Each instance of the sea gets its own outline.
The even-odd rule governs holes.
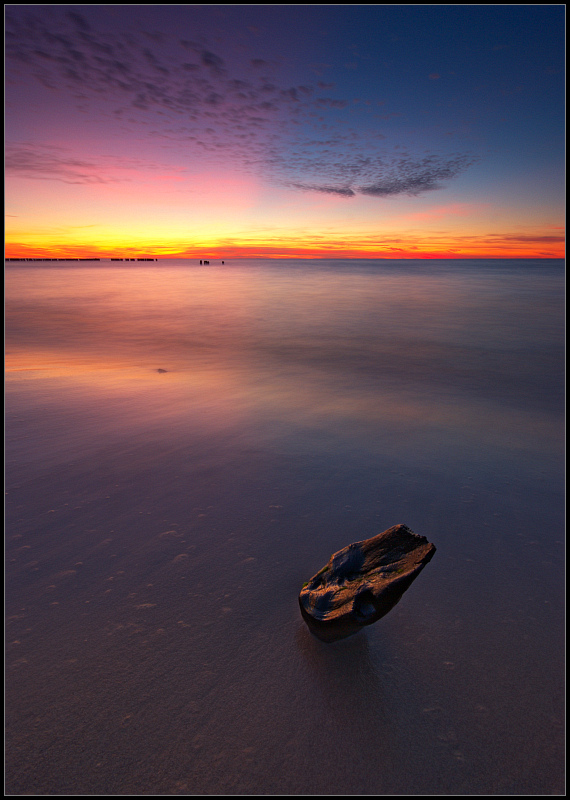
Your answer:
[[[562,259],[394,260],[212,259],[145,262],[8,262],[5,271],[6,793],[16,795],[409,795],[564,794],[565,274]],[[430,540],[438,550],[390,614],[348,639],[324,644],[310,633],[299,612],[298,591],[337,550],[402,522]]]

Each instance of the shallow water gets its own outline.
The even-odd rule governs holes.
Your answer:
[[[7,793],[120,794],[547,794],[564,792],[563,692],[564,374],[563,264],[559,261],[246,261],[206,266],[175,260],[138,265],[12,264],[6,269]],[[329,646],[310,636],[296,602],[300,587],[338,549],[402,521],[437,545],[433,560],[389,615],[353,638]]]

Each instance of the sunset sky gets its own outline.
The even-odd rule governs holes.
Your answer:
[[[300,257],[560,257],[564,255],[565,9],[563,5],[232,6],[10,5],[6,7],[6,256]]]

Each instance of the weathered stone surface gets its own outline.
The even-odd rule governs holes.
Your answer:
[[[405,525],[399,524],[369,539],[354,543],[333,554],[327,564],[300,590],[299,601],[302,615],[311,632],[321,640],[329,642],[344,638],[358,632],[362,627],[372,624],[389,612],[399,600],[434,554],[436,549],[425,537],[415,534]]]

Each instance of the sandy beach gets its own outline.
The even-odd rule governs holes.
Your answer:
[[[16,794],[564,794],[564,641],[563,264],[537,261],[526,263],[395,262],[251,263],[204,267],[176,262],[145,266],[13,266],[6,272],[6,564],[6,792]],[[352,638],[330,645],[313,638],[300,616],[297,598],[302,585],[336,550],[402,522],[437,545],[437,554],[389,615]]]

